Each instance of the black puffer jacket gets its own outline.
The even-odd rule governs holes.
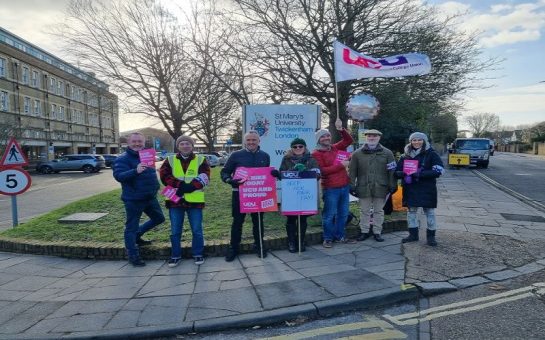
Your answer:
[[[116,180],[121,183],[122,189],[121,199],[130,201],[133,200],[146,200],[155,197],[159,188],[159,183],[157,173],[155,167],[150,167],[144,170],[142,173],[138,174],[136,169],[140,161],[138,152],[137,152],[127,148],[126,152],[117,158],[114,164],[113,171],[113,175]]]
[[[436,180],[444,170],[442,161],[440,157],[429,145],[427,149],[421,152],[413,158],[409,157],[410,144],[405,147],[405,152],[398,161],[395,174],[397,178],[403,178],[403,198],[402,200],[403,206],[412,207],[437,208],[437,193]],[[410,184],[405,182],[403,171],[403,163],[405,159],[411,159],[418,160],[418,175],[412,177]]]
[[[238,167],[246,167],[250,168],[259,167],[268,167],[270,164],[270,157],[267,153],[263,151],[258,148],[255,152],[251,152],[246,149],[239,150],[232,153],[220,173],[222,181],[225,182],[234,175],[234,173]]]

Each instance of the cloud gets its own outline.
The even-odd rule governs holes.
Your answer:
[[[475,93],[472,97],[467,100],[467,115],[477,112],[488,112],[498,114],[503,125],[515,125],[536,123],[545,120],[545,83],[539,83],[534,85],[521,87],[517,87],[498,90],[494,95],[490,95]]]
[[[478,11],[472,8],[468,5],[457,2],[450,1],[437,6],[440,12],[444,15],[462,14],[467,13],[459,23],[461,29],[469,31],[479,31],[483,32],[481,40],[481,44],[485,47],[493,47],[527,41],[535,41],[541,39],[541,31],[545,29],[545,0],[540,0],[533,3],[524,3],[516,5],[508,4],[496,4],[491,6],[485,11]]]

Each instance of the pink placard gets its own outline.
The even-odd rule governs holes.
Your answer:
[[[336,156],[336,158],[334,164],[340,164],[342,161],[349,160],[351,156],[351,153],[346,151],[338,150]]]
[[[405,175],[410,175],[417,172],[418,168],[418,160],[409,160],[405,159],[403,163],[403,173],[407,174]]]
[[[239,192],[240,212],[245,213],[264,212],[277,211],[276,179],[270,174],[272,167],[249,168],[239,167],[236,171],[244,172],[247,174],[246,179],[239,187]]]
[[[154,149],[143,149],[139,151],[139,154],[140,162],[143,163],[148,166],[155,166],[156,150]]]
[[[165,186],[161,193],[164,196],[168,199],[174,202],[174,203],[178,203],[180,200],[182,198],[176,195],[177,188],[175,188],[171,186]]]

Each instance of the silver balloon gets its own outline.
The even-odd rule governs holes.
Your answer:
[[[380,105],[378,101],[374,96],[364,93],[360,93],[350,97],[346,105],[346,110],[348,115],[354,120],[358,121],[362,121],[371,119],[377,115],[380,108]]]

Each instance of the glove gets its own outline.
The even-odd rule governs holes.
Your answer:
[[[278,179],[282,179],[281,178],[280,172],[276,169],[272,169],[274,170],[271,170],[270,174],[274,177]]]
[[[299,171],[304,171],[306,168],[304,164],[299,163],[294,166],[294,170]]]
[[[190,183],[188,183],[182,182],[179,187],[176,193],[177,196],[181,197],[184,195],[182,194],[194,192],[197,189]]]
[[[233,188],[238,188],[242,181],[243,180],[239,179],[228,178],[226,181],[226,183],[230,184]]]
[[[407,184],[411,184],[412,182],[412,176],[410,175],[405,175],[404,178],[404,182]]]

